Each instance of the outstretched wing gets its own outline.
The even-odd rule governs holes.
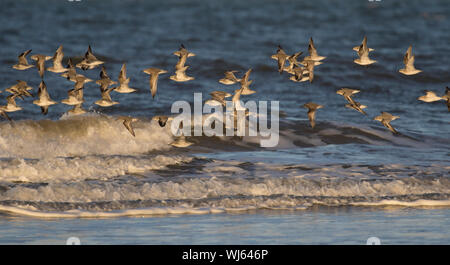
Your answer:
[[[26,60],[26,56],[33,50],[29,49],[31,50],[28,50],[20,54],[18,57],[19,64],[23,64],[27,65],[28,63],[27,58]]]

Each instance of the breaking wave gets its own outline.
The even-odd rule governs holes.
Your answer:
[[[360,166],[345,167],[334,165],[318,167],[256,164],[195,159],[188,162],[179,162],[175,165],[169,165],[170,171],[161,168],[139,175],[130,175],[101,180],[97,179],[86,179],[82,181],[47,182],[33,183],[11,183],[0,187],[0,211],[45,218],[68,217],[98,217],[139,216],[167,214],[198,214],[266,209],[285,210],[303,210],[316,206],[364,206],[368,207],[381,206],[422,207],[450,207],[450,180],[447,176],[448,167],[438,166],[407,168],[396,165],[382,166]]]
[[[166,214],[199,214],[255,210],[259,209],[304,210],[316,206],[339,206],[372,207],[396,205],[402,207],[450,207],[450,180],[447,175],[450,169],[446,163],[446,149],[436,150],[443,154],[440,159],[425,163],[408,164],[407,159],[382,165],[354,160],[349,164],[349,157],[356,157],[365,152],[364,146],[370,146],[372,152],[377,152],[376,147],[389,145],[392,151],[394,146],[416,150],[423,148],[424,152],[442,144],[448,147],[448,139],[432,138],[424,139],[418,135],[393,135],[387,130],[365,126],[354,126],[350,124],[320,123],[312,131],[307,120],[287,121],[280,124],[280,141],[276,148],[264,149],[259,146],[259,137],[187,137],[196,144],[188,148],[176,148],[169,145],[174,139],[168,126],[162,127],[149,119],[141,119],[134,125],[136,138],[131,135],[116,117],[91,113],[76,117],[64,117],[59,120],[0,122],[0,212],[47,218],[142,216]],[[320,147],[331,147],[336,160],[326,163],[329,152]],[[360,149],[346,148],[349,154],[341,154],[337,146],[351,145]],[[321,157],[320,161],[309,163],[317,157]]]
[[[125,155],[142,154],[154,150],[164,150],[169,148],[168,144],[173,140],[170,132],[170,128],[161,127],[153,122],[147,121],[139,121],[134,124],[136,135],[134,138],[126,129],[121,121],[113,117],[93,113],[93,114],[64,118],[56,121],[50,120],[25,120],[8,123],[9,122],[0,122],[0,157],[15,158],[73,157],[76,156],[99,155]]]

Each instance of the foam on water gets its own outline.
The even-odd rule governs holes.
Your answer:
[[[63,157],[59,157],[40,159],[24,159],[20,158],[14,159],[6,159],[0,160],[0,181],[19,182],[57,182],[74,180],[95,179],[106,179],[127,174],[138,174],[158,169],[162,169],[169,165],[192,161],[191,157],[176,155],[169,156],[165,155],[142,155],[140,156],[90,156],[67,158]]]
[[[169,149],[168,145],[173,139],[169,128],[162,128],[154,122],[144,121],[136,122],[134,125],[136,136],[135,138],[126,130],[121,121],[109,116],[92,113],[87,115],[77,116],[63,119],[55,121],[51,120],[23,120],[10,123],[6,122],[0,122],[0,157],[17,158],[73,157],[75,156],[98,155],[125,155],[140,154],[155,150],[164,150]]]
[[[114,218],[128,216],[152,216],[156,215],[177,214],[203,214],[225,212],[221,209],[199,209],[191,208],[175,207],[138,209],[124,210],[120,211],[104,212],[93,212],[77,210],[73,210],[64,212],[46,212],[38,211],[31,209],[27,209],[16,207],[4,206],[0,205],[0,211],[8,212],[25,216],[41,218]]]
[[[126,176],[113,179],[53,182],[45,183],[6,184],[0,187],[0,211],[39,217],[111,217],[135,215],[210,213],[218,212],[243,211],[255,209],[307,209],[315,205],[338,206],[380,206],[397,205],[407,207],[431,206],[436,207],[450,207],[450,181],[446,174],[450,168],[439,165],[425,167],[394,164],[383,166],[371,166],[357,165],[349,167],[343,167],[339,165],[321,166],[300,165],[294,166],[260,163],[252,164],[245,164],[235,161],[206,160],[194,162],[184,162],[187,171],[180,171],[173,176],[159,177],[151,170],[137,177]],[[177,163],[182,169],[182,163]]]
[[[267,206],[257,207],[251,206],[243,207],[221,208],[212,207],[208,208],[176,207],[158,207],[137,209],[133,209],[113,211],[93,211],[73,210],[62,212],[46,212],[30,209],[25,209],[21,207],[8,206],[0,205],[0,211],[18,215],[39,218],[106,218],[131,217],[140,217],[164,215],[175,214],[175,215],[188,214],[206,214],[231,213],[251,211],[260,209],[273,210],[306,210],[308,206],[291,206],[271,207]],[[378,203],[356,203],[350,205],[361,206],[385,206],[430,208],[439,207],[450,207],[450,200],[444,200],[440,201],[432,200],[419,200],[411,202],[405,202],[394,200],[389,200]]]
[[[422,200],[410,201],[386,200],[382,200],[378,202],[360,202],[352,203],[352,205],[359,206],[396,206],[417,207],[440,207],[438,206],[446,207],[450,206],[450,200],[426,200],[420,199]]]
[[[385,130],[381,131],[368,126],[337,123],[321,123],[312,131],[307,121],[290,121],[281,123],[280,144],[276,148],[262,149],[259,145],[260,137],[194,137],[189,139],[196,143],[190,148],[180,149],[169,146],[174,139],[168,126],[163,128],[148,119],[141,119],[134,124],[136,137],[131,136],[120,120],[115,117],[96,113],[90,113],[81,116],[71,117],[64,116],[58,120],[27,120],[0,123],[0,211],[36,217],[51,218],[95,218],[129,216],[148,216],[166,214],[199,214],[244,211],[263,209],[290,210],[304,210],[317,205],[336,206],[375,206],[398,205],[404,207],[448,207],[450,195],[449,167],[444,156],[437,156],[421,163],[408,163],[409,159],[422,156],[429,150],[434,150],[435,154],[446,153],[446,149],[436,149],[440,142],[447,143],[445,139],[438,138],[422,141],[408,135],[394,135]],[[370,156],[361,157],[365,150],[372,150],[375,157],[386,146],[390,146],[395,161],[388,158],[378,164],[361,162],[370,160]],[[418,155],[408,154],[407,159],[401,159],[405,150],[415,150]],[[349,163],[349,157],[360,158],[360,162]]]

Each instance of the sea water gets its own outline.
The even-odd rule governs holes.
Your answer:
[[[372,235],[387,244],[450,244],[449,218],[450,194],[450,115],[444,102],[426,103],[416,100],[426,88],[442,95],[450,82],[448,63],[450,58],[449,5],[447,1],[379,1],[259,1],[50,1],[6,1],[0,3],[0,82],[2,90],[14,84],[18,79],[27,81],[35,94],[41,80],[35,68],[20,72],[11,68],[20,53],[33,48],[32,54],[52,55],[59,45],[64,45],[65,61],[69,58],[80,59],[90,44],[95,55],[104,61],[109,77],[116,79],[122,65],[126,61],[130,86],[139,90],[134,94],[111,93],[113,99],[121,103],[108,109],[93,104],[101,95],[95,82],[84,85],[86,115],[71,118],[65,113],[70,107],[62,104],[51,106],[45,117],[29,97],[16,102],[25,110],[9,114],[14,122],[0,120],[0,243],[63,244],[68,237],[75,236],[86,244],[273,244],[362,244]],[[249,68],[253,69],[250,77],[255,94],[241,97],[242,101],[252,100],[279,101],[281,111],[279,144],[272,148],[262,148],[256,137],[187,137],[195,144],[188,148],[176,148],[169,145],[174,139],[169,127],[161,127],[150,118],[155,115],[170,115],[171,104],[176,100],[194,101],[193,93],[202,93],[205,100],[214,89],[232,92],[239,87],[222,85],[218,81],[226,70],[238,70],[241,77]],[[290,81],[286,73],[278,74],[276,61],[270,58],[280,43],[289,54],[303,50],[306,55],[310,36],[320,55],[328,57],[316,68],[313,82],[297,83]],[[195,80],[179,84],[169,79],[177,60],[173,53],[182,43],[197,56],[187,59],[188,72]],[[58,101],[66,97],[73,84],[55,73],[45,72],[44,78],[52,99]],[[363,67],[352,62],[357,56],[352,47],[360,44],[364,36],[368,36],[368,46],[375,49],[370,56],[378,63]],[[343,87],[361,90],[353,97],[366,107],[367,116],[345,107],[346,100],[335,92]],[[416,68],[423,70],[420,74],[408,77],[399,73],[408,45],[413,45]],[[157,67],[170,71],[159,79],[157,96],[152,100],[147,76],[142,70],[149,67]],[[401,134],[394,135],[372,118],[384,111],[401,117],[391,123]],[[311,130],[304,105],[309,100],[325,106],[316,113],[316,127]],[[134,124],[136,137],[132,137],[118,119],[117,115],[129,115],[141,119]],[[87,71],[77,70],[95,81],[99,77],[99,68]],[[2,92],[0,99],[4,105],[7,92]]]

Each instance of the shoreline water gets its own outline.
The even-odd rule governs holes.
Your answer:
[[[370,207],[317,207],[311,211],[274,211],[260,210],[244,213],[229,213],[198,215],[175,215],[150,218],[126,217],[110,219],[40,219],[0,214],[0,244],[47,244],[64,245],[69,237],[76,237],[80,239],[81,244],[107,245],[112,244],[147,244],[151,245],[168,244],[216,244],[220,245],[227,244],[290,244],[294,245],[311,244],[340,244],[365,245],[368,237],[379,237],[382,244],[450,244],[450,234],[447,228],[450,224],[450,209],[446,208],[423,209],[403,207],[387,207],[383,209]]]

